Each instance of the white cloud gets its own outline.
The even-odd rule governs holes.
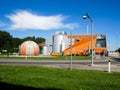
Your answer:
[[[48,30],[61,29],[65,28],[70,29],[74,29],[77,25],[78,24],[70,23],[64,23],[64,21],[66,18],[66,17],[62,15],[48,16],[42,16],[34,14],[28,11],[16,11],[16,12],[10,15],[7,15],[7,19],[8,17],[12,23],[10,27],[9,28],[9,29],[13,29],[18,30],[16,29],[22,30],[20,29],[26,30],[31,29],[44,30]]]

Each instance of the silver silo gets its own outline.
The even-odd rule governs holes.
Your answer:
[[[68,46],[69,48],[69,43],[68,38],[65,34],[61,33],[60,33],[53,35],[53,52],[60,52],[60,53],[64,51]]]
[[[44,47],[43,45],[43,49],[42,52],[44,55],[48,55],[49,54],[48,47],[46,44]]]

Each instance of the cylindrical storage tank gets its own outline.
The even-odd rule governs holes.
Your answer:
[[[60,52],[60,53],[68,47],[69,45],[68,39],[66,35],[62,34],[56,34],[58,35],[54,35],[53,38],[53,52]]]
[[[67,36],[65,34],[63,37],[62,48],[62,52],[67,48],[69,47],[69,40]]]
[[[49,54],[49,50],[48,46],[44,45],[46,46],[43,46],[43,53],[44,55],[48,55]]]
[[[19,49],[20,49],[20,54],[23,55],[38,55],[39,53],[39,46],[33,41],[26,41],[22,43]]]

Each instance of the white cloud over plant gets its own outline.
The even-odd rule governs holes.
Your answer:
[[[7,15],[7,18],[9,18],[12,24],[10,25],[9,29],[18,30],[16,29],[23,30],[35,29],[40,30],[47,30],[62,29],[66,29],[64,28],[69,29],[73,29],[78,26],[77,24],[73,23],[66,23],[64,22],[67,17],[62,15],[46,16],[39,15],[32,13],[28,11],[22,10],[24,11],[19,10],[21,11],[15,11],[13,14]]]

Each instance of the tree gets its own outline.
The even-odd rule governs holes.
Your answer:
[[[19,51],[19,47],[23,41],[23,39],[17,38],[13,38],[13,40],[14,52],[18,52]]]
[[[25,38],[24,37],[23,41],[31,40],[37,43],[38,44],[45,41],[45,39],[41,37],[37,37],[37,39],[35,36],[31,37],[30,36]]]
[[[45,39],[40,37],[37,37],[35,40],[35,42],[39,44],[39,43],[44,42],[45,42]]]
[[[120,49],[119,47],[116,51],[115,49],[115,52],[119,52],[120,54]]]
[[[13,39],[11,35],[7,32],[5,31],[1,31],[0,29],[0,51],[5,50],[9,51],[7,52],[12,52],[13,48]]]
[[[120,47],[118,50],[119,54],[120,52]]]

